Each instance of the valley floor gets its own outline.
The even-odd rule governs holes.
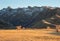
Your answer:
[[[48,29],[50,30],[46,29],[22,29],[20,30],[0,30],[0,41],[60,41],[60,32],[57,33],[55,30],[56,29]]]

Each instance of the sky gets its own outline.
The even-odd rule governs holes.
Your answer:
[[[49,6],[56,7],[60,7],[60,0],[0,0],[0,9],[5,8],[7,8],[9,6],[13,8],[23,7],[32,6]]]

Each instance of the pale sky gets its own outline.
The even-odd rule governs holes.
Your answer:
[[[60,0],[0,0],[0,9],[5,8],[9,6],[11,6],[13,8],[23,7],[32,6],[49,6],[56,7],[60,7]]]

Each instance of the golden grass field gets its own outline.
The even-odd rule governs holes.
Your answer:
[[[57,33],[55,30],[56,29],[48,29],[50,30],[44,29],[22,29],[20,30],[0,30],[0,41],[60,41],[60,32]]]

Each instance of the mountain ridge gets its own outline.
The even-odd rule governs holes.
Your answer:
[[[60,20],[60,17],[59,16],[60,16],[60,8],[59,7],[47,7],[47,6],[37,7],[36,5],[35,7],[30,7],[29,5],[27,8],[16,8],[16,9],[13,9],[14,8],[8,7],[8,8],[4,8],[0,10],[0,22],[4,23],[3,21],[5,21],[6,24],[8,24],[6,25],[9,28],[11,26],[12,28],[14,26],[16,27],[17,26],[21,25],[22,26],[26,28],[43,28],[49,26],[49,24],[48,25],[41,20],[45,20],[53,24],[56,24],[52,26],[55,26],[57,24],[57,25],[60,25],[60,21],[59,20]],[[53,22],[56,20],[56,23]],[[2,27],[4,28],[4,25],[2,24],[3,26]],[[8,25],[10,25],[9,27]],[[2,21],[2,20],[4,20]],[[58,21],[58,22],[57,22]],[[1,23],[0,23],[1,24]],[[9,23],[9,24],[8,23]],[[12,25],[11,25],[12,24]]]

